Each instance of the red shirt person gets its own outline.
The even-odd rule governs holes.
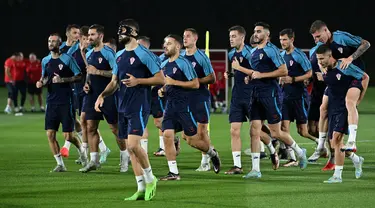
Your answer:
[[[5,69],[4,75],[5,73],[4,79],[8,92],[8,96],[7,105],[4,111],[6,113],[10,114],[12,111],[12,107],[11,107],[13,102],[15,91],[15,86],[14,88],[15,83],[14,80],[16,68],[15,62],[19,54],[20,53],[14,53],[12,56],[7,59],[6,60],[4,64],[4,71]]]
[[[39,81],[41,77],[42,72],[42,68],[40,60],[38,60],[36,55],[32,52],[29,56],[29,59],[26,65],[27,83],[28,83],[27,88],[30,95],[29,98],[30,96],[31,111],[33,112],[35,111],[34,100],[34,95],[38,95],[37,96],[41,111],[44,111],[44,108],[42,98],[42,88],[37,88],[36,85],[37,81]]]

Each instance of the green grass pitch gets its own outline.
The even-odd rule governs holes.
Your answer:
[[[142,201],[130,202],[123,201],[124,197],[131,196],[136,190],[135,178],[130,168],[127,173],[119,173],[119,152],[114,138],[105,122],[101,122],[100,129],[107,145],[112,151],[107,162],[100,170],[85,174],[78,172],[79,166],[74,163],[78,155],[73,145],[70,151],[71,156],[64,161],[68,169],[66,173],[53,173],[49,172],[56,164],[48,145],[44,127],[44,115],[40,113],[27,113],[23,116],[6,115],[2,113],[0,117],[0,207],[112,207],[156,207],[160,208],[201,207],[278,207],[374,207],[375,199],[375,88],[369,89],[365,99],[359,108],[360,120],[358,131],[358,154],[364,157],[365,161],[363,169],[364,173],[362,179],[355,179],[353,166],[351,161],[347,159],[345,164],[342,184],[322,184],[333,173],[320,171],[327,159],[320,159],[317,164],[308,165],[307,170],[301,171],[298,167],[288,168],[281,168],[276,171],[272,170],[270,159],[261,160],[261,169],[263,177],[259,180],[245,180],[240,176],[228,176],[223,173],[233,165],[230,143],[230,126],[228,122],[228,115],[214,114],[211,118],[211,139],[220,154],[222,162],[222,172],[217,175],[213,172],[198,173],[194,171],[200,165],[201,155],[197,150],[191,148],[182,140],[181,145],[181,153],[177,159],[181,177],[181,181],[175,181],[159,182],[155,198],[149,202]],[[165,175],[168,171],[167,163],[164,157],[149,156],[155,176]],[[149,154],[157,149],[159,143],[157,132],[150,116],[149,123]],[[308,157],[314,150],[314,144],[308,140],[300,137],[297,133],[293,123],[291,130],[293,136],[308,152]],[[243,144],[242,150],[249,148],[249,124],[245,123],[241,132],[241,137]],[[250,157],[243,154],[242,159],[243,166],[246,172],[252,167]],[[5,89],[0,88],[1,108],[5,107],[7,93]],[[62,147],[63,142],[61,131],[57,138]]]

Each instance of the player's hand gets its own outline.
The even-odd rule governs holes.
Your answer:
[[[136,78],[132,75],[127,73],[126,75],[130,78],[124,79],[122,79],[121,82],[128,87],[133,87],[138,85],[139,83],[137,79],[138,78]]]
[[[37,81],[36,86],[37,88],[41,88],[43,85],[44,84],[40,81]]]
[[[346,67],[350,66],[348,65],[352,63],[353,59],[350,55],[348,58],[343,58],[338,60],[341,60],[340,68],[344,70],[348,68]]]
[[[232,65],[231,63],[233,69],[238,70],[240,68],[240,64],[238,60],[237,61],[237,57],[234,57],[236,58],[232,61]]]
[[[174,85],[175,81],[175,80],[168,76],[166,76],[165,79],[165,85]]]
[[[53,74],[56,76],[53,77],[52,82],[53,83],[62,83],[62,78],[56,73]]]
[[[90,85],[87,83],[86,82],[83,88],[83,90],[87,95],[89,93],[90,89]]]
[[[163,87],[159,89],[158,92],[158,96],[160,97],[164,97],[164,87]]]
[[[245,84],[248,84],[250,80],[250,76],[246,76],[244,79]]]
[[[97,75],[98,74],[98,70],[96,69],[97,68],[91,65],[89,65],[85,68],[87,69],[87,73],[90,74]]]
[[[95,103],[95,109],[97,112],[101,112],[100,107],[102,107],[104,103],[104,97],[103,99],[102,95],[99,95]]]
[[[259,71],[254,71],[252,74],[251,78],[254,79],[259,79],[263,78],[262,73],[258,72]]]
[[[316,72],[317,79],[320,81],[324,81],[323,77],[323,73],[319,72]]]
[[[282,77],[282,80],[284,84],[288,84],[292,83],[292,77],[288,76],[284,76],[286,77]]]
[[[227,80],[229,78],[228,73],[229,72],[225,72],[224,74],[224,78]]]

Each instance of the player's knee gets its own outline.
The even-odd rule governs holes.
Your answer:
[[[96,125],[89,123],[87,123],[86,127],[87,125],[87,133],[91,135],[95,134],[97,131]]]
[[[162,120],[160,119],[154,119],[154,123],[157,128],[160,129],[162,128]]]
[[[271,132],[271,137],[274,138],[280,138],[281,133],[281,129],[272,129],[270,130]]]
[[[48,140],[52,141],[53,140],[55,139],[55,132],[51,131],[48,131],[46,132]]]
[[[118,127],[115,125],[110,125],[111,132],[115,135],[118,135]]]
[[[230,130],[231,135],[232,139],[239,139],[240,135],[240,129],[238,128],[233,128],[233,126]]]
[[[72,141],[73,139],[72,132],[63,132],[63,136],[65,140]]]
[[[281,130],[287,132],[288,132],[288,128],[286,126],[282,125],[281,126]]]
[[[307,129],[299,128],[298,127],[297,131],[300,136],[304,137],[308,137],[308,133]]]
[[[350,99],[346,99],[346,108],[349,109],[356,109],[356,107],[357,101],[352,100]]]

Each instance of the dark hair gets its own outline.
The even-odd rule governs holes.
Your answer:
[[[61,35],[60,37],[59,33],[51,33],[50,36],[57,36],[60,42],[62,42]]]
[[[11,55],[14,56],[20,56],[20,52],[15,52]]]
[[[37,55],[33,52],[32,51],[29,55],[29,56],[32,55],[36,56]]]
[[[329,52],[331,52],[332,51],[329,46],[328,44],[323,44],[319,46],[316,51],[316,54],[323,54]]]
[[[193,35],[197,35],[198,37],[198,31],[197,33],[196,29],[192,28],[187,28],[183,31],[188,31],[192,33]]]
[[[120,23],[120,25],[124,25],[135,28],[136,32],[139,33],[139,29],[140,30],[138,22],[133,19],[124,19],[126,20],[122,20]]]
[[[75,29],[80,29],[80,26],[76,24],[71,24],[66,27],[66,32],[68,32],[72,29],[74,28]]]
[[[280,36],[287,35],[289,39],[294,38],[295,36],[295,35],[294,31],[290,28],[285,28],[287,29],[283,29],[282,32],[281,30],[279,34]]]
[[[321,20],[317,20],[313,22],[310,27],[310,34],[314,33],[322,28],[327,26],[326,23]]]
[[[229,32],[233,31],[237,31],[239,33],[244,35],[245,37],[246,35],[246,29],[245,31],[244,27],[237,25],[230,27],[228,30]]]
[[[97,33],[102,34],[104,34],[104,26],[97,24],[93,24],[95,25],[92,25],[88,28],[91,29],[96,29]]]
[[[104,43],[108,43],[112,45],[117,45],[116,39],[112,38],[107,38],[109,39],[106,39],[102,42]]]
[[[89,36],[88,35],[89,26],[82,26],[80,29],[80,31],[81,35],[85,36]]]
[[[182,47],[183,44],[182,37],[178,35],[174,34],[170,34],[165,37],[167,38],[172,38],[176,40]]]
[[[150,45],[150,38],[147,36],[139,36],[138,35],[137,40],[144,40],[144,41],[149,43]]]
[[[264,22],[258,22],[254,24],[255,28],[257,26],[261,26],[265,29],[270,30],[270,25]]]

